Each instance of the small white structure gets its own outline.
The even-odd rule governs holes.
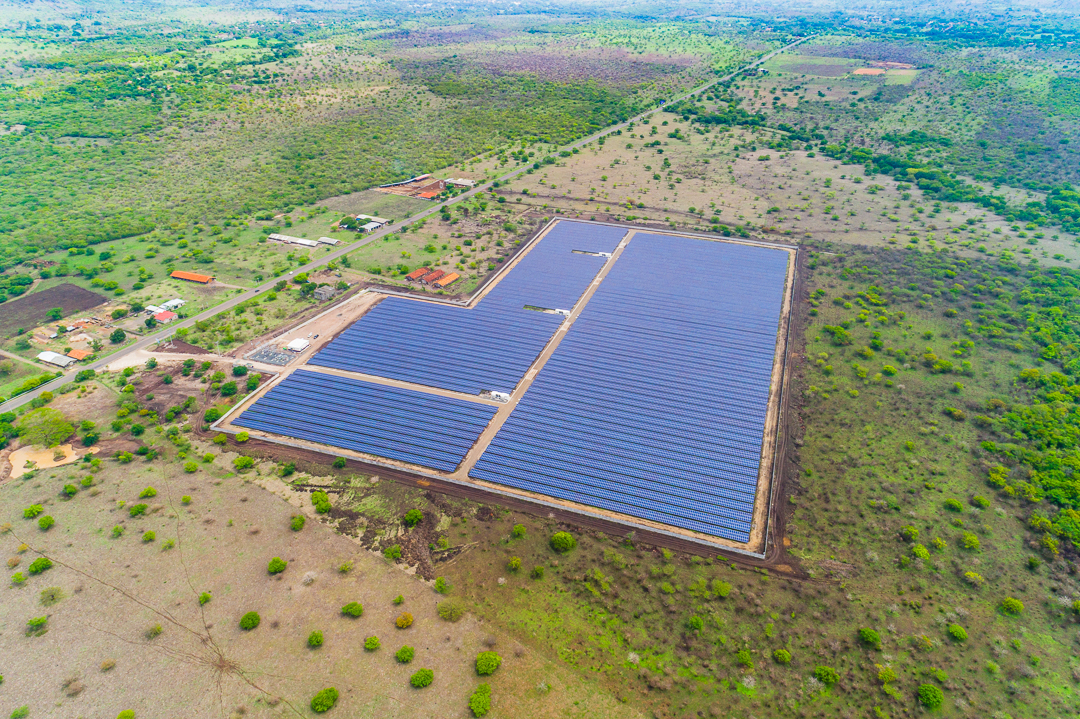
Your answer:
[[[472,188],[476,186],[476,181],[464,178],[454,178],[452,179],[447,179],[446,183],[450,185],[462,187]]]
[[[170,311],[174,312],[186,304],[185,300],[179,298],[175,298],[162,304],[161,308],[166,311]]]
[[[73,358],[50,351],[43,351],[37,355],[37,360],[63,368],[65,368],[77,361]]]
[[[310,341],[303,338],[298,338],[291,341],[286,345],[285,349],[295,352],[302,352],[310,346]]]
[[[507,402],[509,401],[511,397],[510,393],[503,392],[497,391],[491,391],[490,394],[491,398],[498,401]]]
[[[371,232],[384,226],[391,221],[387,219],[363,214],[358,214],[355,218],[358,224],[358,231],[363,232]]]
[[[298,245],[308,247],[317,247],[319,242],[303,238],[300,238],[274,233],[268,236],[268,239],[274,241],[286,244]]]
[[[145,313],[152,316],[153,315],[159,314],[162,312],[167,311],[167,308],[163,307],[155,306],[151,305],[144,308]]]
[[[334,238],[324,237],[320,237],[317,241],[322,244],[332,245],[336,245],[340,244],[340,240]]]

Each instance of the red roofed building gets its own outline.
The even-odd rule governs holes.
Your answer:
[[[430,272],[430,268],[419,268],[414,270],[406,275],[406,280],[411,281],[417,280],[424,276]]]
[[[79,361],[83,360],[90,356],[92,352],[85,350],[75,349],[71,349],[67,354],[67,356]]]
[[[153,315],[153,319],[160,323],[166,323],[170,322],[178,317],[176,313],[169,311],[164,311],[157,314]]]
[[[173,271],[170,275],[172,278],[195,282],[203,284],[208,284],[213,281],[214,277],[200,274],[183,271]]]

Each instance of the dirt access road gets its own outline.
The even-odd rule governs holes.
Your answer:
[[[145,337],[119,353],[67,372],[55,379],[0,405],[0,412],[11,411],[29,402],[46,391],[53,391],[72,378],[77,371],[88,368],[99,370],[116,361],[122,354],[143,349],[166,339],[181,327],[191,327],[198,321],[206,320],[222,312],[227,312],[237,305],[273,288],[277,281],[290,278],[298,274],[315,272],[322,266],[385,236],[401,230],[403,226],[441,212],[443,208],[469,199],[490,189],[492,183],[486,183],[445,202],[439,203],[411,218],[385,227],[381,230],[370,234],[354,243],[346,245],[308,264],[238,295],[193,317],[169,324],[168,328]],[[810,35],[771,52],[735,71],[672,99],[672,104],[755,67],[784,52],[814,37]],[[644,112],[623,122],[608,127],[560,149],[569,150],[581,147],[599,138],[620,130],[661,110],[662,106]],[[499,177],[497,181],[504,182],[524,173],[529,166],[524,165]]]

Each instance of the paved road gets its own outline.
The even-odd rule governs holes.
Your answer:
[[[342,247],[286,274],[239,294],[195,316],[171,323],[163,330],[147,335],[118,352],[89,364],[72,368],[59,377],[0,405],[0,411],[11,411],[27,403],[45,391],[54,391],[72,378],[77,371],[88,368],[100,370],[126,353],[145,348],[168,338],[179,328],[193,326],[195,322],[208,319],[273,288],[278,281],[303,273],[311,273],[326,264],[417,221],[440,212],[444,207],[466,200],[491,188],[491,181],[441,203],[435,204],[428,209],[405,220],[389,225],[378,231],[364,236],[356,242]],[[734,77],[740,73],[757,66],[786,50],[815,37],[811,35],[784,46],[735,71],[671,99],[672,104]],[[663,109],[657,106],[625,121],[608,127],[559,149],[568,150],[581,147],[597,139],[622,129]],[[505,182],[525,172],[530,165],[523,165],[495,179],[500,182]]]

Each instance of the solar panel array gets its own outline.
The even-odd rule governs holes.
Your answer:
[[[471,472],[477,478],[740,542],[749,541],[776,341],[789,253],[767,248],[640,233],[635,235]]]
[[[306,370],[298,369],[237,417],[233,424],[324,444],[449,472],[455,470],[498,409],[493,406],[383,385]]]
[[[471,309],[393,297],[384,300],[309,360],[310,364],[363,373],[472,394],[487,390],[511,392],[564,319],[561,315],[523,309],[526,305],[550,309],[571,309],[601,269],[606,258],[573,252],[612,252],[626,233],[624,229],[564,221],[558,223]]]

